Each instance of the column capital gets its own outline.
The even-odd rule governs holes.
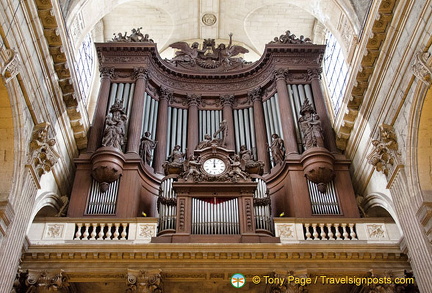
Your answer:
[[[115,68],[113,67],[102,67],[99,69],[101,78],[113,78],[115,74]]]
[[[432,72],[432,67],[428,65],[428,61],[431,55],[430,53],[426,52],[418,52],[415,54],[415,58],[412,63],[411,66],[413,73],[417,78],[428,86],[431,84]]]
[[[135,80],[140,79],[148,80],[148,72],[145,68],[141,67],[134,67],[134,73],[133,73]]]
[[[165,100],[169,101],[172,100],[173,96],[173,91],[168,88],[164,86],[161,86],[159,92],[159,97],[161,100]]]
[[[220,101],[223,106],[232,106],[234,102],[234,95],[229,95],[230,94],[226,95],[220,95]]]
[[[196,94],[188,94],[187,97],[187,103],[189,107],[192,106],[198,106],[201,102],[201,96]]]
[[[262,101],[262,89],[261,87],[257,87],[248,92],[248,98],[252,103],[256,101]]]
[[[315,79],[321,79],[322,68],[309,68],[307,69],[308,81]]]
[[[288,73],[288,69],[282,68],[278,68],[280,69],[275,69],[274,72],[273,71],[276,80],[284,79],[285,81],[285,77],[286,77]]]

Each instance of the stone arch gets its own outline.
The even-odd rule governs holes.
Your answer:
[[[32,213],[31,220],[39,216],[44,217],[49,217],[58,216],[58,214],[61,210],[64,204],[62,197],[52,192],[43,192],[36,198],[34,207]]]
[[[397,215],[395,211],[392,199],[388,196],[382,193],[372,193],[367,195],[364,199],[362,203],[362,207],[367,217],[368,216],[376,217],[383,216],[388,216],[384,213],[387,213],[398,225],[400,227]]]

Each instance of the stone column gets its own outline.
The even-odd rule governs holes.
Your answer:
[[[285,144],[286,152],[287,156],[291,153],[298,153],[297,139],[296,130],[295,126],[293,113],[289,99],[288,88],[285,80],[285,76],[288,71],[284,69],[279,69],[274,71],[276,82],[276,89],[277,89],[280,112],[284,114],[281,115],[281,120],[283,135],[282,133]]]
[[[101,141],[107,109],[111,84],[111,78],[114,73],[114,67],[104,67],[100,69],[101,75],[101,81],[97,104],[89,137],[87,148],[87,152],[94,152],[98,147]]]
[[[136,78],[135,87],[131,112],[129,119],[128,139],[127,148],[127,153],[139,153],[140,140],[142,131],[142,123],[144,112],[144,101],[146,86],[148,78],[148,73],[144,68],[140,67],[141,68],[134,68],[134,74]]]
[[[268,150],[267,141],[265,121],[264,115],[264,111],[262,101],[261,88],[259,87],[248,93],[250,99],[253,103],[253,108],[255,129],[256,143],[258,160],[264,162],[264,173],[269,173],[270,167],[270,162],[268,154]]]
[[[196,146],[198,145],[199,141],[198,135],[198,131],[197,127],[199,122],[198,119],[198,106],[201,100],[201,97],[197,95],[193,94],[187,96],[187,100],[189,108],[188,109],[188,121],[187,154],[187,158],[189,158],[193,153]]]
[[[320,118],[322,126],[324,136],[325,140],[324,143],[328,150],[334,153],[338,153],[336,145],[335,135],[332,128],[330,120],[327,114],[327,109],[325,104],[320,82],[322,69],[320,68],[316,68],[314,69],[308,69],[308,76],[311,81],[312,90],[313,94],[316,111]]]
[[[228,149],[233,150],[235,149],[234,130],[234,122],[233,117],[232,106],[234,102],[234,96],[232,95],[222,95],[221,97],[220,95],[220,100],[223,106],[223,119],[227,121],[228,133],[225,141],[227,150]]]
[[[172,92],[165,87],[161,87],[159,97],[158,117],[157,122],[157,126],[156,141],[158,141],[155,151],[154,158],[154,168],[156,173],[163,174],[163,170],[162,165],[166,159],[166,144],[167,134],[168,112],[168,103],[172,96]]]

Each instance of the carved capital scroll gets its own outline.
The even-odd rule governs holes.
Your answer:
[[[432,69],[431,67],[427,65],[427,61],[430,56],[430,53],[426,52],[420,52],[416,53],[415,58],[411,66],[414,75],[418,78],[424,83],[428,86],[431,84],[432,73]]]
[[[170,101],[171,101],[173,97],[173,92],[168,88],[164,86],[161,86],[159,92],[159,97],[160,99],[164,99]]]
[[[227,106],[232,106],[234,102],[234,95],[221,95],[220,97],[220,101],[222,105]]]
[[[0,52],[0,73],[5,79],[6,83],[7,83],[16,76],[19,72],[19,68],[21,63],[18,55],[14,50],[10,49],[6,49],[1,51]]]
[[[400,161],[400,153],[398,150],[398,144],[396,134],[393,126],[385,124],[379,125],[379,133],[378,138],[372,140],[373,149],[371,153],[367,156],[367,160],[369,164],[373,165],[376,171],[384,173],[388,179],[394,178],[394,174],[402,165]]]
[[[128,269],[128,272],[126,276],[127,280],[126,282],[127,286],[126,293],[136,292],[143,293],[163,293],[163,286],[162,281],[161,270],[146,271],[138,270],[134,270]]]
[[[29,152],[28,165],[31,169],[37,180],[39,180],[42,175],[52,170],[52,168],[59,158],[59,154],[54,150],[54,146],[56,143],[55,139],[48,138],[48,130],[51,124],[47,122],[44,122],[37,125],[35,125],[32,134],[32,138],[30,143]]]
[[[258,87],[248,92],[248,98],[252,103],[256,101],[262,101],[262,88],[260,87]]]
[[[16,292],[41,292],[38,290],[54,291],[65,292],[69,292],[69,286],[68,277],[62,270],[58,271],[48,271],[30,270],[26,271],[18,271],[13,287]]]
[[[148,72],[145,68],[141,67],[135,67],[134,70],[134,78],[137,79],[143,79],[148,80]]]
[[[198,106],[201,102],[201,97],[200,95],[192,94],[188,94],[187,97],[187,102],[188,106]]]
[[[279,69],[274,70],[274,73],[273,71],[276,80],[280,80],[281,79],[285,80],[285,79],[288,74],[288,69],[279,68]]]
[[[308,76],[308,80],[321,79],[322,68],[312,68],[307,69]]]

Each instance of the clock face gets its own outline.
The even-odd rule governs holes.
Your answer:
[[[224,161],[220,160],[222,159],[214,158],[210,158],[203,163],[203,167],[204,171],[211,175],[218,175],[224,172],[224,171],[226,167]]]

